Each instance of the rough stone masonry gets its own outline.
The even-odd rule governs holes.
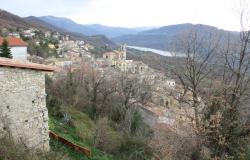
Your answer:
[[[45,151],[49,150],[49,139],[48,116],[48,111],[46,107],[45,79],[46,65],[29,64],[9,63],[2,59],[0,59],[0,134],[10,134],[15,140],[24,144],[30,149],[40,150]],[[48,69],[47,69],[47,71],[53,71]]]

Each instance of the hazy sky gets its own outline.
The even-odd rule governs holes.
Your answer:
[[[250,0],[244,0],[244,3],[238,3],[242,0],[0,0],[0,8],[4,9],[23,17],[32,15],[35,16],[39,16],[50,15],[70,18],[75,21],[82,24],[98,23],[113,26],[133,27],[150,26],[159,26],[183,23],[196,23],[206,24],[229,30],[239,30],[239,16],[236,10],[240,7],[248,8],[246,3],[250,3]]]

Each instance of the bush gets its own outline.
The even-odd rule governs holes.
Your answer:
[[[32,152],[32,151],[27,149],[24,144],[18,144],[14,142],[11,138],[7,137],[3,137],[1,138],[0,139],[0,159],[3,160],[70,160],[70,158],[66,155],[64,155],[60,153],[51,151],[49,152],[44,153],[40,152]]]
[[[145,138],[137,137],[125,137],[123,140],[123,142],[120,149],[120,152],[123,153],[122,157],[120,158],[125,159],[131,160],[129,159],[138,160],[149,160],[152,155],[152,151],[148,145],[148,143],[146,139]]]
[[[88,115],[73,108],[67,108],[67,111],[68,113],[71,117],[71,123],[76,130],[76,134],[83,140],[89,144],[93,144],[93,137],[95,130],[95,126],[94,122],[90,119]]]
[[[59,99],[59,98],[54,95],[53,96],[52,90],[54,83],[53,85],[53,81],[51,77],[49,77],[46,73],[45,77],[46,89],[46,93],[48,94],[46,98],[46,105],[49,111],[49,114],[53,116],[53,117],[62,118],[63,116],[62,108],[62,104]]]
[[[94,146],[100,149],[109,153],[113,153],[117,152],[121,144],[121,139],[122,139],[119,134],[110,127],[108,123],[108,119],[106,118],[102,118],[98,120],[96,127],[95,138],[94,142]]]

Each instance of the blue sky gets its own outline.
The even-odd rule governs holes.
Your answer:
[[[250,3],[250,0],[0,0],[0,8],[4,9],[23,17],[32,15],[35,16],[39,16],[50,15],[69,18],[81,24],[87,24],[98,23],[111,26],[133,27],[150,26],[160,26],[183,23],[198,23],[211,25],[222,29],[233,30],[239,30],[239,16],[237,12],[237,8],[247,8],[250,10],[247,3]]]

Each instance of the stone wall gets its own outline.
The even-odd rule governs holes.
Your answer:
[[[0,133],[10,133],[14,140],[24,143],[28,148],[37,150],[41,150],[45,151],[49,149],[49,140],[48,117],[48,111],[46,107],[45,80],[44,72],[27,69],[0,67]]]

